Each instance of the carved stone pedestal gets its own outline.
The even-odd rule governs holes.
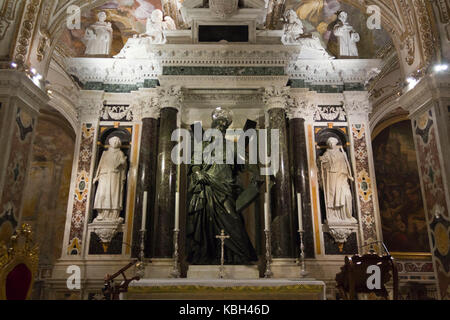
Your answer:
[[[347,222],[328,222],[323,226],[324,232],[328,232],[339,246],[340,250],[347,241],[348,238],[352,233],[357,232],[358,228],[358,223]]]
[[[111,241],[118,232],[122,231],[123,222],[123,218],[117,218],[119,219],[111,220],[95,221],[89,225],[89,230],[95,233],[100,239],[102,243],[105,254],[108,249],[109,245]]]

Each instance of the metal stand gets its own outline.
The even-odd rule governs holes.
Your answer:
[[[180,278],[181,275],[179,265],[179,245],[178,247],[179,234],[180,230],[176,229],[174,229],[173,239],[174,245],[173,264],[173,268],[170,274],[171,277],[174,278]]]
[[[300,261],[299,261],[301,266],[300,277],[303,278],[307,276],[308,274],[307,270],[306,272],[305,262],[305,258],[304,247],[303,238],[304,230],[298,230],[300,237]]]
[[[145,242],[146,230],[140,230],[140,249],[139,260],[136,266],[137,271],[136,274],[141,278],[143,278],[145,275],[145,261],[144,263],[145,255],[145,251],[144,253],[145,247]]]
[[[272,278],[273,274],[271,270],[271,263],[272,259],[271,252],[271,231],[266,229],[263,231],[265,232],[266,244],[266,269],[264,274],[265,278]]]

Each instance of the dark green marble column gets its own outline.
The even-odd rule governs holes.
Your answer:
[[[172,162],[171,153],[176,143],[171,141],[172,132],[177,129],[177,119],[178,109],[170,107],[162,107],[160,117],[159,139],[158,154],[158,164],[156,178],[156,187],[157,189],[156,202],[153,223],[152,244],[152,252],[151,256],[155,258],[171,258],[173,254],[173,235],[175,212],[176,180],[176,173],[177,175],[176,165]]]
[[[279,169],[275,177],[275,184],[272,189],[271,196],[272,221],[271,225],[272,237],[272,256],[275,258],[293,258],[295,255],[293,249],[294,235],[295,231],[293,226],[294,224],[294,217],[292,209],[292,198],[291,179],[289,170],[288,139],[287,135],[286,116],[285,112],[283,108],[271,108],[268,110],[269,120],[269,129],[279,129],[279,142],[280,164]]]
[[[148,238],[148,236],[154,233],[151,222],[155,205],[155,197],[156,191],[154,187],[156,183],[157,160],[158,150],[158,124],[159,120],[155,118],[142,118],[142,129],[140,147],[138,175],[133,229],[133,242],[132,251],[133,257],[139,257],[140,249],[140,232],[142,225],[142,218],[143,200],[144,192],[148,192],[148,196],[147,209],[146,213],[147,217],[146,221],[147,239],[145,249],[145,256],[148,257],[150,249]]]
[[[307,154],[305,127],[305,119],[299,118],[294,118],[289,121],[291,159],[291,163],[293,178],[295,189],[295,198],[300,192],[302,200],[302,216],[304,233],[305,253],[306,257],[314,257],[314,247],[313,228],[311,210],[311,204],[310,189],[309,174]],[[296,217],[294,227],[298,229],[298,220],[297,215],[293,215]],[[297,204],[297,199],[295,199],[295,204],[294,208],[298,211]]]

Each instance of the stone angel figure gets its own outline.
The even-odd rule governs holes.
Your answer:
[[[339,52],[341,57],[358,57],[359,53],[358,52],[357,44],[360,40],[360,36],[354,29],[347,21],[349,15],[345,11],[341,11],[338,15],[338,20],[334,27],[333,31],[335,36],[339,39]]]
[[[164,13],[158,9],[153,11],[151,17],[147,19],[146,30],[145,34],[141,36],[150,39],[150,43],[155,44],[163,44],[167,41],[164,35],[163,30],[176,30],[176,25],[174,21],[171,17],[167,16],[164,19]]]
[[[327,217],[327,222],[330,224],[349,223],[357,223],[357,220],[352,216],[353,208],[352,193],[350,187],[349,180],[354,181],[347,156],[342,147],[343,146],[338,146],[339,140],[334,137],[330,137],[327,141],[328,150],[319,159],[322,176],[322,181],[325,198]]]

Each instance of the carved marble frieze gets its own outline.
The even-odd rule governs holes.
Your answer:
[[[150,79],[155,80],[167,75],[180,77],[205,76],[226,76],[241,77],[266,76],[269,69],[272,76],[280,76],[284,74],[290,79],[299,79],[311,85],[342,85],[346,83],[357,83],[364,85],[370,76],[380,68],[382,60],[364,60],[360,59],[332,60],[300,59],[301,48],[297,46],[284,47],[278,46],[242,45],[237,48],[231,45],[226,47],[216,46],[166,45],[165,47],[157,46],[143,59],[111,59],[71,58],[66,61],[68,72],[78,78],[82,83],[134,85],[138,83],[142,84]]]

